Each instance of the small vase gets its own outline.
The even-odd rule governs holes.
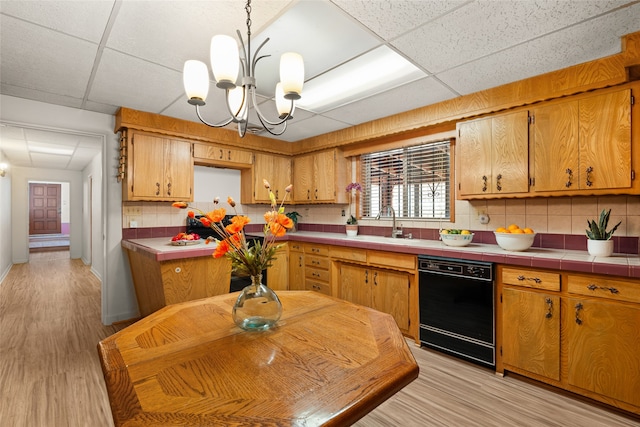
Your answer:
[[[237,299],[232,312],[233,319],[236,324],[243,329],[248,330],[266,330],[275,325],[280,318],[282,313],[282,305],[276,293],[262,283],[262,275],[251,276],[252,284],[243,289]]]
[[[347,236],[352,237],[356,236],[358,233],[358,225],[347,224],[346,227],[346,232]]]
[[[587,245],[588,253],[593,256],[602,257],[608,257],[613,254],[614,246],[614,240],[595,240],[587,239]]]

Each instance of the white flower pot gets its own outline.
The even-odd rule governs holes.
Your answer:
[[[588,253],[593,256],[600,257],[608,257],[612,255],[614,248],[614,244],[613,240],[595,240],[587,239],[587,245]]]
[[[347,236],[352,237],[357,236],[358,232],[358,225],[353,225],[347,224],[346,227],[346,232]]]

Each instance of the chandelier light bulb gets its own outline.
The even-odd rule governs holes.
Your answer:
[[[280,79],[285,98],[296,100],[301,98],[301,94],[304,81],[304,64],[302,56],[293,52],[288,52],[281,55],[280,66]]]
[[[238,76],[239,68],[239,51],[237,43],[235,39],[226,35],[214,35],[211,41],[210,56],[212,71],[217,82],[216,86],[223,89],[230,89],[235,87],[235,83]]]
[[[204,105],[209,91],[209,76],[207,66],[203,62],[195,60],[189,60],[185,62],[183,72],[183,78],[184,88],[188,98],[188,102],[193,105]]]
[[[286,99],[284,92],[282,88],[282,83],[280,82],[276,84],[275,95],[275,99],[277,111],[280,119],[284,119],[288,115],[293,113],[291,110],[292,106],[291,105],[291,101]]]

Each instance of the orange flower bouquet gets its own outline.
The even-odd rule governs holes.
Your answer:
[[[195,210],[202,216],[199,220],[205,227],[211,227],[224,239],[218,239],[211,237],[207,238],[206,244],[214,240],[217,244],[212,257],[217,258],[227,256],[231,261],[234,272],[241,275],[257,276],[262,274],[263,270],[270,266],[276,252],[281,245],[276,244],[276,237],[284,236],[288,230],[293,227],[293,221],[284,214],[284,203],[292,189],[292,185],[287,186],[283,200],[278,204],[267,180],[263,179],[263,184],[268,191],[271,203],[271,209],[264,214],[265,224],[263,231],[265,237],[262,243],[258,241],[250,248],[245,235],[244,227],[251,221],[247,216],[237,214],[235,201],[229,196],[227,202],[236,214],[231,219],[231,223],[225,226],[222,222],[226,215],[226,210],[222,207],[206,213],[198,209]],[[177,202],[172,206],[185,209],[189,207],[187,203]],[[195,211],[189,211],[188,216],[195,218]],[[216,198],[214,204],[218,204],[220,199]]]

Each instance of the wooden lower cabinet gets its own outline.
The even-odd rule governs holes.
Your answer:
[[[305,274],[304,251],[301,243],[297,242],[289,242],[289,290],[305,290]]]
[[[281,290],[289,290],[289,267],[287,243],[284,243],[276,252],[270,267],[267,270],[267,281],[266,285],[274,291]]]
[[[498,372],[511,371],[588,397],[636,414],[640,414],[640,280],[599,275],[526,268],[505,267],[498,265],[497,343],[500,350],[496,367]]]
[[[503,362],[506,367],[514,367],[558,381],[560,380],[560,297],[556,295],[512,288],[504,288],[502,293],[503,301],[502,306],[503,326]]]
[[[584,298],[567,298],[564,310],[565,346],[567,357],[567,382],[573,391],[585,390],[609,398],[632,405],[640,412],[640,307],[609,301]]]
[[[408,273],[343,263],[340,267],[339,297],[343,299],[381,311],[392,315],[396,321],[400,330],[405,334],[409,334],[409,291],[410,281]]]

